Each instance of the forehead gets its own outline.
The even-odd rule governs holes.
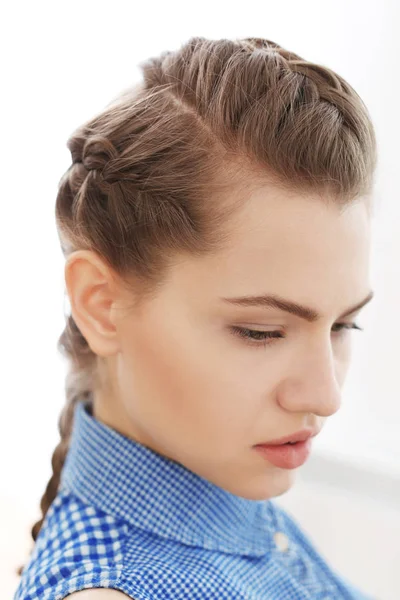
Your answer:
[[[180,273],[186,283],[195,287],[200,296],[209,293],[237,296],[250,294],[275,293],[293,300],[319,306],[321,311],[337,310],[350,305],[361,298],[369,289],[370,217],[366,206],[361,200],[345,208],[325,203],[316,197],[297,196],[265,186],[251,192],[229,224],[229,242],[224,249],[215,255],[192,260],[184,264]]]
[[[296,259],[300,251],[302,260],[305,256],[313,257],[313,262],[332,260],[342,263],[356,254],[359,258],[364,250],[368,250],[370,233],[370,225],[367,207],[361,202],[353,203],[344,209],[333,204],[328,205],[317,198],[291,195],[283,192],[272,191],[268,188],[262,188],[253,192],[232,220],[230,226],[231,234],[229,247],[219,256],[228,255],[267,255],[270,259],[285,263],[285,258]]]

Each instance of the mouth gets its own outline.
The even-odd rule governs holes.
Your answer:
[[[316,436],[319,432],[319,430],[303,429],[303,430],[296,432],[281,438],[264,442],[256,445],[259,446],[280,446],[288,444],[296,445],[298,443],[305,442]]]
[[[268,462],[280,468],[287,469],[294,469],[304,464],[310,455],[311,451],[312,440],[310,438],[304,441],[292,442],[288,442],[277,445],[257,445],[255,448]]]

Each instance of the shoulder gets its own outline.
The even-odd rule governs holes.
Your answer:
[[[86,504],[74,495],[61,489],[48,511],[32,552],[24,569],[15,596],[15,600],[23,600],[29,593],[29,598],[60,598],[80,594],[77,600],[84,600],[91,593],[89,600],[93,599],[93,594],[101,595],[101,600],[105,594],[113,594],[109,598],[128,597],[120,591],[117,596],[117,589],[122,578],[126,542],[128,537],[128,526],[124,521],[115,518],[90,505]],[[103,588],[96,588],[101,580]]]
[[[112,568],[122,562],[122,551],[129,527],[124,521],[113,516],[90,504],[86,503],[66,489],[61,489],[58,493],[47,514],[40,533],[40,541],[38,545],[39,554],[37,558],[50,559],[59,563],[72,563],[75,568],[78,563],[91,561],[95,563],[100,559],[102,565]]]
[[[118,590],[113,589],[99,588],[92,588],[78,591],[68,595],[67,600],[78,600],[121,600],[132,597]]]

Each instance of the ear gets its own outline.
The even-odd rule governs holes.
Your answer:
[[[112,308],[117,299],[117,288],[110,269],[95,252],[88,250],[79,250],[71,253],[66,260],[64,273],[66,286],[73,318],[92,351],[99,356],[104,357],[116,354],[119,350],[117,331],[112,318],[113,313]]]

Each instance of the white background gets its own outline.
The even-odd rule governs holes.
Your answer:
[[[66,142],[73,129],[106,105],[118,92],[140,79],[139,62],[164,51],[177,48],[195,34],[209,38],[267,37],[308,60],[328,66],[344,77],[357,90],[369,109],[377,134],[379,159],[376,182],[371,281],[376,296],[358,320],[365,332],[354,332],[353,359],[343,394],[342,409],[328,420],[321,435],[314,442],[314,452],[392,474],[400,480],[399,308],[400,300],[400,209],[398,177],[399,145],[399,18],[395,1],[313,1],[257,2],[147,3],[114,1],[107,3],[70,0],[66,2],[14,2],[1,12],[2,71],[1,100],[1,218],[2,414],[0,425],[1,477],[0,492],[14,504],[35,511],[51,473],[50,456],[58,441],[57,421],[64,402],[64,379],[66,366],[55,348],[64,324],[64,301],[63,258],[56,233],[54,211],[58,180],[71,163]]]

